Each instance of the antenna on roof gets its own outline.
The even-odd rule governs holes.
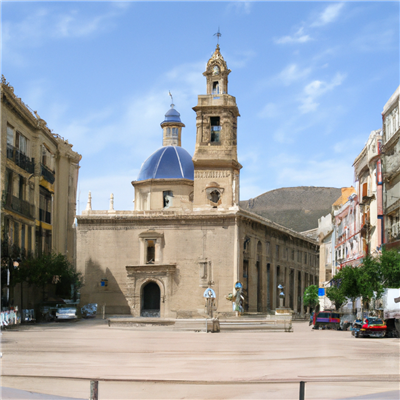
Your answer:
[[[173,97],[170,91],[169,90],[169,95],[171,98],[171,108],[175,107],[174,106],[173,101]]]
[[[213,35],[214,36],[218,37],[217,38],[217,46],[219,46],[219,39],[222,35],[220,32],[220,27],[218,27],[218,32]]]

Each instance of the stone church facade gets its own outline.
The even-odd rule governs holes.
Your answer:
[[[96,303],[106,306],[106,312],[112,314],[130,314],[134,316],[158,316],[166,318],[202,317],[206,315],[203,293],[208,286],[216,292],[215,304],[217,315],[232,315],[232,303],[224,299],[233,289],[235,282],[240,281],[244,288],[246,311],[265,313],[272,311],[279,305],[278,284],[285,286],[285,305],[303,315],[302,295],[305,287],[318,281],[318,245],[316,241],[245,210],[239,208],[239,181],[241,166],[237,158],[237,120],[239,113],[235,98],[228,93],[228,76],[230,72],[218,46],[209,60],[205,71],[207,94],[198,96],[198,103],[193,109],[196,113],[196,145],[193,157],[181,147],[181,136],[184,126],[173,104],[161,124],[164,144],[144,161],[137,180],[132,182],[135,189],[135,211],[115,211],[111,199],[109,210],[92,211],[90,196],[86,210],[78,217],[77,236],[77,269],[84,275],[84,285],[81,291],[81,304]]]

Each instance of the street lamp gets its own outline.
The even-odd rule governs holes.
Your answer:
[[[280,308],[283,308],[283,304],[284,296],[285,296],[283,290],[284,288],[285,287],[280,284],[278,286],[279,291],[280,291],[279,295],[280,299],[279,298],[280,302]]]

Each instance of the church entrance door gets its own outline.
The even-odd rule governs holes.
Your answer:
[[[141,317],[160,317],[160,304],[161,294],[159,286],[154,282],[149,282],[143,287],[142,296],[142,304]]]

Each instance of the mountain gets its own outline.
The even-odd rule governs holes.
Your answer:
[[[259,215],[298,232],[302,232],[313,229],[318,228],[318,219],[328,214],[331,210],[331,206],[341,195],[341,188],[321,187],[305,186],[303,187],[294,187],[275,189],[248,200],[240,201],[240,206],[244,209]]]

